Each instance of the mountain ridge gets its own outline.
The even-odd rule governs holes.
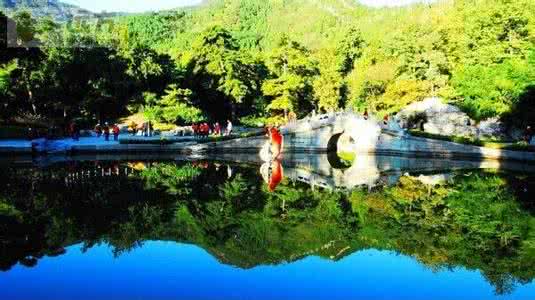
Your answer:
[[[33,16],[38,18],[43,17],[51,17],[58,21],[67,21],[78,18],[91,18],[112,17],[120,15],[125,15],[125,13],[117,12],[113,12],[109,13],[105,12],[101,13],[96,13],[78,6],[60,1],[56,0],[0,0],[0,10],[7,14],[11,14],[17,11],[26,10],[30,12]]]

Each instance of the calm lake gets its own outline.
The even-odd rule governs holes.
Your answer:
[[[519,163],[482,162],[390,157],[359,156],[349,161],[330,155],[292,155],[271,163],[263,163],[254,155],[225,155],[210,157],[108,156],[28,158],[2,158],[0,162],[0,299],[480,299],[535,299],[535,167]]]

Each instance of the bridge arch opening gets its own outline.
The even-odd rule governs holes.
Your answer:
[[[336,134],[331,137],[328,142],[327,149],[327,150],[329,153],[334,152],[338,152],[338,143],[344,133],[345,132],[341,132],[341,133]]]
[[[355,156],[352,150],[352,146],[355,142],[353,138],[343,132],[334,134],[329,140],[327,146],[328,160],[331,166],[336,169],[346,169],[352,166]]]

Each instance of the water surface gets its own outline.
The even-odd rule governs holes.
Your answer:
[[[361,157],[346,165],[324,156],[288,156],[282,162],[262,163],[255,156],[221,157],[212,158],[132,157],[118,160],[108,157],[69,159],[21,159],[2,161],[0,190],[0,298],[5,299],[278,299],[348,299],[535,299],[535,225],[533,195],[535,179],[530,166],[523,165],[383,157]]]

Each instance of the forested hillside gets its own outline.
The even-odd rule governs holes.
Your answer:
[[[10,13],[21,10],[26,10],[32,13],[36,17],[51,17],[57,20],[63,21],[67,21],[75,17],[84,17],[88,18],[97,16],[95,14],[89,11],[73,5],[64,3],[57,0],[0,0],[0,9],[5,12]]]
[[[18,13],[11,18],[19,25],[18,48],[5,50],[1,57],[0,88],[4,118],[16,114],[63,117],[112,118],[139,111],[151,118],[172,123],[188,122],[203,119],[241,118],[244,122],[268,118],[273,122],[281,121],[286,112],[293,111],[302,116],[312,111],[329,111],[341,109],[369,110],[380,113],[395,113],[408,104],[430,96],[437,96],[460,107],[476,120],[497,116],[521,126],[535,119],[535,2],[531,0],[473,0],[441,1],[432,5],[377,9],[361,6],[350,0],[211,0],[198,7],[178,11],[120,17],[114,19],[58,24],[44,18],[35,24],[26,13]],[[38,39],[41,48],[26,48],[25,41]]]

